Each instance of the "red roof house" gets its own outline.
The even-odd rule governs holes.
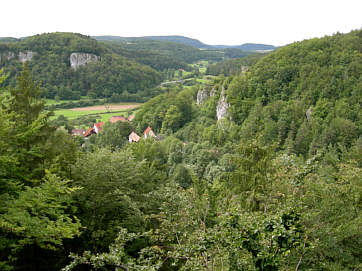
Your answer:
[[[138,142],[140,139],[140,137],[134,132],[132,132],[129,136],[129,142]]]
[[[117,121],[126,122],[127,120],[125,117],[121,116],[112,116],[109,121],[112,123],[116,123]]]
[[[98,122],[100,123],[95,123],[93,129],[94,127],[94,131],[96,134],[100,133],[104,124],[103,122]]]
[[[84,135],[84,137],[87,137],[95,133],[94,131],[94,127],[89,127],[91,128],[88,128],[86,132],[82,135]]]
[[[144,138],[147,139],[148,137],[152,137],[156,138],[156,134],[155,134],[150,126],[149,126],[145,129],[144,134]]]
[[[72,129],[71,134],[72,132],[72,136],[83,136],[85,132],[85,130],[83,129]]]

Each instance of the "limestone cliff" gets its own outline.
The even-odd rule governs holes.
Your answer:
[[[87,63],[100,61],[101,59],[101,57],[94,54],[86,53],[75,52],[70,55],[70,61],[71,69],[72,67],[75,71],[78,67],[88,64]]]
[[[35,54],[35,52],[31,51],[28,51],[24,52],[19,52],[19,53],[18,57],[20,62],[25,63],[23,62],[30,61],[32,59]]]
[[[1,61],[10,60],[15,57],[15,54],[12,52],[2,52],[4,53],[0,53],[0,63]]]
[[[198,105],[202,104],[203,101],[209,96],[209,92],[207,88],[205,89],[200,88],[197,94],[197,103]]]
[[[230,105],[231,104],[227,103],[226,98],[225,89],[223,85],[222,89],[218,103],[216,108],[216,112],[217,120],[226,119],[224,118],[229,118],[228,107],[229,109]]]
[[[18,60],[23,63],[27,61],[30,61],[36,53],[32,51],[26,51],[24,52],[19,52],[18,56]],[[10,51],[6,52],[4,52],[0,54],[0,62],[3,61],[8,61],[14,58],[15,58],[15,53]]]
[[[310,107],[305,114],[308,122],[309,121],[310,121],[312,113],[313,113],[313,109],[314,108]]]
[[[210,92],[210,96],[212,97],[216,95],[217,91],[216,87],[213,87]]]

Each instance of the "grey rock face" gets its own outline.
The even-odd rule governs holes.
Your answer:
[[[28,51],[24,52],[19,52],[19,53],[18,57],[20,62],[25,63],[23,62],[30,61],[32,59],[35,54],[35,52],[31,51]]]
[[[226,119],[224,118],[229,118],[228,108],[231,106],[229,105],[231,104],[227,103],[226,98],[225,91],[224,87],[222,87],[222,91],[216,108],[216,112],[217,120]]]
[[[212,97],[215,96],[217,91],[215,87],[213,87],[210,92],[210,96]]]
[[[101,59],[101,57],[94,54],[84,53],[75,53],[77,52],[70,54],[70,63],[71,67],[75,70],[79,67],[87,64],[87,63],[100,61]]]
[[[208,90],[206,89],[200,89],[197,94],[197,104],[199,105],[209,96],[208,94]]]
[[[15,54],[12,52],[5,52],[1,54],[0,55],[0,63],[2,60],[6,61],[4,60],[8,60],[8,61],[15,57]]]
[[[312,118],[311,117],[313,111],[313,109],[314,108],[310,107],[305,114],[306,114],[307,121],[308,121]]]

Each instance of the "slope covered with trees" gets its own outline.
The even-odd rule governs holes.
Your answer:
[[[242,68],[245,67],[249,67],[256,63],[260,58],[262,58],[266,54],[262,54],[258,53],[260,54],[255,54],[244,56],[246,57],[239,58],[229,59],[216,63],[212,64],[207,67],[206,74],[216,76],[222,74],[226,76],[233,76],[238,75],[242,72]]]
[[[241,133],[250,136],[262,135],[266,144],[276,142],[282,148],[301,155],[314,155],[319,148],[336,147],[340,144],[349,149],[361,134],[360,126],[361,116],[361,67],[362,38],[361,31],[355,31],[346,35],[338,34],[320,39],[314,39],[293,44],[280,49],[262,59],[252,67],[246,75],[233,78],[228,87],[227,96],[231,106],[232,121],[241,125]],[[259,121],[264,125],[256,125]]]
[[[116,42],[124,48],[131,51],[135,52],[145,52],[145,51],[158,54],[164,56],[171,57],[179,61],[187,63],[192,63],[204,59],[202,60],[218,61],[222,59],[224,55],[222,51],[210,50],[201,50],[197,48],[184,44],[174,42],[153,40],[149,39],[138,38],[132,39],[132,38],[126,41]]]
[[[165,138],[160,142],[147,141],[128,146],[133,150],[140,148],[147,153],[145,143],[151,150],[159,149],[157,164],[164,163],[168,178],[171,182],[163,188],[160,212],[148,218],[150,223],[156,221],[157,227],[136,234],[123,229],[108,252],[99,255],[85,254],[73,257],[73,262],[64,270],[71,270],[82,263],[101,270],[103,265],[132,270],[354,270],[359,267],[361,254],[361,222],[361,116],[360,111],[361,95],[361,31],[355,31],[348,34],[310,40],[290,45],[262,58],[245,73],[232,77],[218,77],[208,89],[214,94],[197,106],[195,102],[198,87],[168,93],[150,100],[137,115],[139,133],[150,123],[157,133],[162,133]],[[230,105],[231,121],[227,119],[216,121],[215,108],[224,92]],[[128,250],[128,244],[145,239],[149,242],[140,247],[136,256]]]
[[[161,79],[160,74],[148,66],[143,65],[113,52],[108,48],[95,40],[79,34],[65,33],[52,33],[29,37],[15,43],[0,43],[0,53],[12,52],[17,56],[19,52],[30,51],[35,52],[35,54],[28,64],[35,81],[40,83],[43,90],[43,95],[48,98],[53,98],[57,96],[61,99],[77,99],[81,96],[87,95],[91,97],[109,97],[114,93],[120,94],[125,93],[133,94],[140,99],[151,96],[150,89],[159,83]],[[90,53],[101,57],[101,61],[90,63],[75,70],[70,67],[70,55],[75,52]],[[15,78],[20,72],[21,68],[21,64],[16,57],[9,60],[3,58],[0,64],[9,75],[8,79],[5,82],[6,85],[15,86]]]
[[[148,270],[173,271],[202,270],[206,271],[263,270],[305,271],[310,270],[358,270],[361,266],[362,249],[361,236],[362,155],[361,136],[361,48],[362,30],[343,35],[339,34],[292,44],[262,57],[244,73],[226,77],[219,74],[210,85],[181,86],[176,84],[169,87],[167,92],[146,102],[137,114],[133,122],[106,123],[101,133],[86,139],[72,139],[60,130],[55,130],[47,120],[49,113],[43,110],[39,89],[32,84],[25,70],[16,88],[6,95],[1,96],[0,141],[0,176],[3,189],[0,195],[0,259],[2,268],[21,270]],[[129,132],[134,131],[140,136],[148,125],[155,131],[157,138],[142,139],[137,143],[127,143]],[[230,113],[217,121],[216,110],[222,101]],[[207,94],[200,103],[200,90]],[[31,108],[28,119],[23,108]],[[22,106],[30,101],[32,106]]]

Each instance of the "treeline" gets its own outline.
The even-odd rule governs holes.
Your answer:
[[[70,99],[78,99],[82,96],[88,96],[92,98],[105,98],[110,97],[114,93],[121,95],[133,95],[136,100],[152,96],[151,89],[161,81],[161,75],[150,67],[126,58],[114,53],[108,48],[95,40],[79,34],[65,33],[53,33],[33,36],[16,43],[0,43],[0,53],[11,52],[17,53],[29,50],[35,52],[33,59],[27,63],[36,82],[40,83],[43,90],[43,96],[49,98],[58,98],[63,100]],[[77,69],[76,71],[70,68],[70,54],[74,52],[91,53],[101,57],[101,61],[94,63],[90,63]],[[5,82],[5,85],[15,86],[15,77],[21,72],[21,64],[16,57],[8,61],[3,58],[1,65],[9,76]]]

